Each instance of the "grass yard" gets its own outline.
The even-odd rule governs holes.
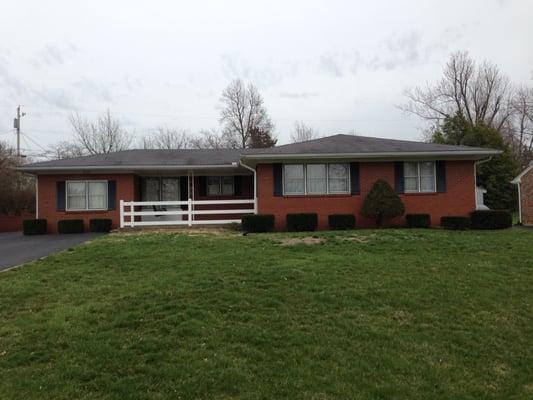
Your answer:
[[[462,231],[394,230],[317,233],[311,237],[305,234],[272,234],[241,236],[235,233],[161,233],[112,235],[0,275],[0,399],[429,399],[533,399],[533,232],[519,229],[494,232]]]

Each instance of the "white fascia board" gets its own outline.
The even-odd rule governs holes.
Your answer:
[[[309,153],[305,154],[249,154],[243,155],[240,159],[259,160],[282,160],[305,159],[347,159],[370,160],[378,160],[382,161],[395,160],[400,160],[416,158],[432,158],[437,159],[441,158],[454,159],[478,159],[493,155],[501,154],[502,150],[475,150],[471,151],[446,151],[418,152],[393,152],[371,153],[329,153],[313,154]]]
[[[181,170],[179,171],[214,169],[238,169],[239,165],[222,164],[224,165],[175,165],[177,166],[167,165],[141,166],[130,165],[128,166],[51,166],[19,167],[15,169],[20,171],[33,173],[52,172],[89,172],[119,172],[123,173],[139,171],[172,171]]]

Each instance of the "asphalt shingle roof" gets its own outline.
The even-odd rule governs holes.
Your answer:
[[[341,153],[345,154],[352,153],[383,153],[406,152],[424,152],[455,151],[459,152],[464,151],[485,151],[490,149],[476,147],[447,145],[431,143],[379,138],[339,134],[338,135],[330,136],[303,142],[278,146],[273,148],[261,149],[249,149],[243,153],[252,155],[259,154],[279,155],[288,154],[330,154]]]
[[[241,157],[275,156],[292,155],[351,154],[372,155],[370,154],[421,153],[473,154],[477,152],[481,154],[494,154],[498,152],[491,149],[474,147],[446,145],[430,143],[347,135],[340,134],[308,141],[263,149],[221,149],[217,150],[205,149],[146,150],[142,149],[121,151],[113,153],[80,157],[76,158],[38,162],[21,167],[20,170],[36,171],[42,168],[66,169],[70,168],[97,167],[101,168],[167,166],[165,167],[230,165],[239,161]]]

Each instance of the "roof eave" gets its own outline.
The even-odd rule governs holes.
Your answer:
[[[196,165],[156,165],[144,166],[134,165],[112,166],[29,166],[24,166],[16,168],[17,170],[30,173],[53,172],[69,172],[92,171],[96,171],[101,172],[105,171],[116,172],[153,171],[184,171],[198,169],[204,170],[207,169],[234,169],[239,168],[238,162],[231,164]]]
[[[462,159],[478,159],[494,155],[501,154],[502,150],[470,150],[468,151],[439,151],[417,152],[384,152],[362,153],[313,153],[291,154],[277,154],[273,153],[265,154],[245,154],[241,156],[242,159],[259,160],[282,159],[345,159],[349,158],[356,159],[368,159],[372,160],[379,159],[404,159],[412,157],[418,158],[425,157],[430,157],[435,158],[442,157]]]

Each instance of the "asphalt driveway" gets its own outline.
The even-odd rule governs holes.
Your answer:
[[[28,262],[71,247],[102,235],[97,233],[70,234],[56,235],[43,235],[25,236],[20,232],[10,232],[6,233],[0,233],[0,271]]]

